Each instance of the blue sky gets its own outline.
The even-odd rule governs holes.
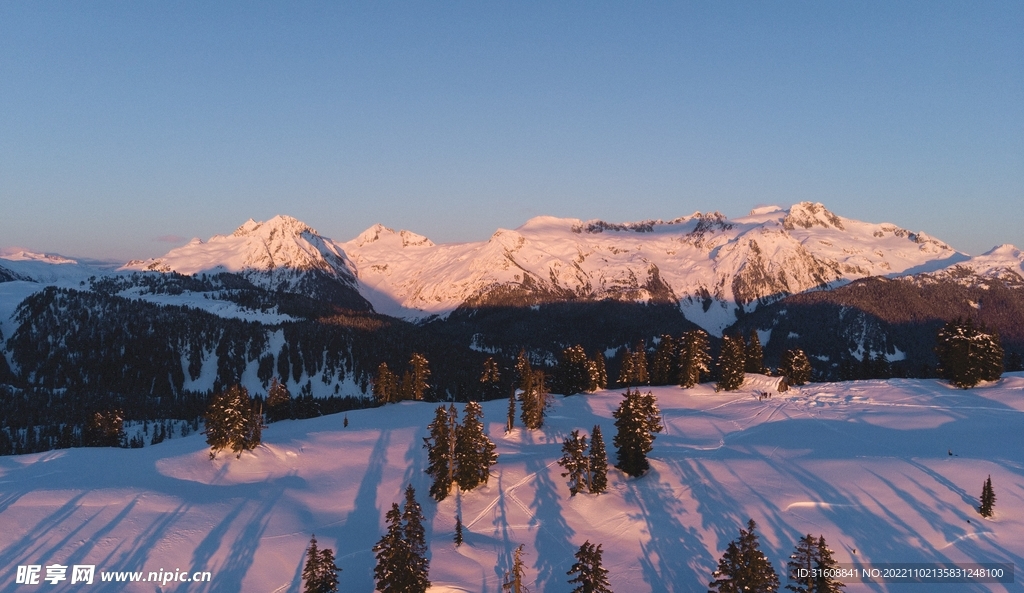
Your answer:
[[[819,200],[839,215],[926,231],[974,255],[1002,242],[1024,246],[1024,6],[1022,2],[672,2],[430,2],[300,3],[222,2],[0,2],[0,245],[119,260],[163,254],[180,238],[230,232],[249,217],[262,220],[282,212],[298,217],[333,239],[347,240],[375,222],[419,232],[438,242],[478,240],[540,214],[617,221],[677,217],[698,210],[741,216],[757,205]]]

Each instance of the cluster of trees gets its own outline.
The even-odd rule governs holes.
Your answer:
[[[780,580],[771,563],[760,549],[754,519],[749,519],[746,530],[741,528],[739,538],[729,543],[713,575],[714,580],[709,583],[710,593],[773,593],[779,590]],[[785,588],[798,593],[838,593],[845,585],[834,577],[837,564],[822,535],[815,539],[809,534],[799,540],[788,564],[790,584]]]
[[[642,395],[639,390],[626,389],[623,400],[613,414],[617,431],[612,443],[617,449],[617,462],[616,467],[628,475],[634,477],[642,476],[650,467],[646,455],[652,450],[655,434],[663,430],[661,415],[656,403],[656,399],[650,391]]]
[[[262,413],[258,406],[254,406],[246,388],[236,385],[214,395],[205,416],[205,429],[206,439],[211,448],[210,456],[212,460],[220,450],[229,449],[239,457],[243,451],[255,449],[261,442],[262,431],[264,427]]]
[[[562,351],[557,368],[555,370],[552,390],[556,393],[568,395],[587,392],[593,392],[607,387],[607,374],[604,353],[597,351],[592,358],[588,358],[584,349],[580,344],[566,348]]]
[[[319,549],[314,533],[306,552],[306,561],[302,573],[304,584],[303,593],[338,593],[338,578],[337,574],[341,569],[335,565],[334,551],[329,548]]]
[[[401,378],[395,373],[390,370],[386,362],[381,362],[378,367],[372,390],[375,399],[381,404],[385,404],[405,400],[423,401],[430,387],[428,382],[431,374],[427,360],[421,353],[413,353]]]
[[[437,501],[445,500],[454,484],[462,490],[469,491],[488,482],[490,467],[498,461],[494,444],[484,432],[481,420],[483,414],[481,406],[475,402],[468,402],[465,407],[462,425],[457,423],[457,411],[453,403],[448,409],[443,405],[436,408],[434,420],[427,426],[430,436],[424,439],[424,447],[428,449],[428,466],[425,471],[434,479],[428,493]]]
[[[393,503],[392,508],[386,514],[387,531],[372,549],[376,558],[374,573],[377,591],[381,593],[424,593],[430,585],[429,576],[429,562],[423,524],[424,520],[421,507],[415,498],[415,491],[410,483],[406,489],[404,508],[400,511],[397,503]]]
[[[566,471],[560,475],[567,478],[571,497],[584,489],[591,493],[600,493],[607,490],[607,456],[603,437],[601,432],[600,425],[595,425],[592,432],[592,437],[588,446],[586,434],[581,435],[579,430],[574,430],[564,441],[562,449],[562,456],[557,463]]]
[[[571,593],[612,593],[607,577],[609,571],[602,566],[602,558],[603,552],[600,544],[595,545],[586,540],[574,555],[576,561],[566,574],[574,577],[567,582],[575,586]],[[522,558],[524,545],[520,544],[513,553],[513,566],[505,572],[502,587],[502,593],[523,593],[527,591],[524,583],[525,575],[525,565]]]
[[[699,329],[694,329],[683,333],[678,339],[666,334],[661,336],[649,367],[644,342],[639,342],[633,352],[627,349],[623,356],[618,383],[624,386],[648,385],[678,385],[688,388],[698,384],[709,375],[711,368],[710,340],[707,333]]]
[[[983,381],[992,381],[998,379],[1003,371],[1004,353],[998,333],[987,329],[983,324],[976,324],[969,318],[960,318],[946,323],[937,335],[936,353],[939,359],[939,374],[959,388],[966,389],[974,386]]]
[[[520,417],[525,427],[532,430],[540,429],[543,424],[544,413],[548,404],[548,390],[544,370],[533,370],[524,350],[519,352],[516,363],[516,369],[519,380],[519,397],[521,404],[521,413]],[[510,431],[513,426],[515,407],[515,392],[513,392],[510,399],[509,416],[507,426]]]

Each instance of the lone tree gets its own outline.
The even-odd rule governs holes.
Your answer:
[[[302,574],[302,578],[305,583],[303,593],[338,593],[338,579],[337,574],[341,569],[335,565],[335,559],[333,550],[329,548],[319,549],[317,545],[317,541],[314,534],[307,549],[306,562]]]
[[[261,443],[262,415],[258,409],[254,409],[248,391],[243,387],[235,385],[225,391],[215,394],[205,414],[205,431],[207,442],[211,447],[210,459],[213,459],[220,450],[230,448],[239,458],[242,451],[255,449]]]
[[[735,592],[752,593],[776,593],[779,587],[779,579],[770,562],[760,550],[758,538],[755,532],[756,523],[750,518],[747,530],[741,529],[739,538],[729,543],[716,571],[712,575],[715,579],[709,585],[711,593],[731,593]]]
[[[806,354],[801,349],[791,349],[785,351],[782,357],[781,364],[778,370],[779,374],[785,377],[788,385],[804,385],[810,380],[811,366]]]
[[[808,534],[799,540],[788,563],[790,583],[784,588],[799,593],[840,593],[840,589],[845,587],[844,583],[833,578],[838,563],[832,558],[832,552],[827,546],[822,535],[817,540]]]
[[[547,396],[546,379],[544,371],[536,371],[530,371],[524,383],[524,389],[521,395],[521,419],[525,427],[532,430],[542,428],[544,413],[547,404]]]
[[[601,430],[600,425],[595,425],[592,432],[589,454],[589,462],[591,475],[589,484],[590,492],[595,494],[605,492],[608,486],[607,475],[607,458],[605,445]]]
[[[972,387],[983,381],[993,381],[998,379],[1003,371],[1004,352],[997,332],[989,332],[984,325],[976,326],[970,318],[963,320],[959,318],[946,324],[938,333],[936,351],[939,361],[939,374],[957,387],[964,389]]]
[[[719,376],[719,381],[716,386],[716,390],[730,391],[739,389],[744,381],[745,357],[745,346],[741,337],[724,335],[722,339],[722,346],[718,362]]]
[[[980,501],[981,503],[978,509],[978,511],[982,517],[990,517],[993,515],[994,503],[996,499],[992,485],[991,476],[989,476],[984,483]]]
[[[462,522],[461,518],[461,514],[457,513],[455,517],[455,529],[454,536],[453,540],[456,547],[461,546],[464,541],[464,535]]]
[[[590,478],[589,457],[586,453],[587,449],[587,435],[580,435],[579,430],[573,430],[569,437],[565,438],[562,449],[562,457],[557,462],[565,471],[560,475],[567,478],[571,497],[589,486]]]
[[[690,388],[700,383],[702,377],[706,377],[710,371],[711,359],[707,332],[698,329],[687,332],[683,335],[679,349],[679,385],[685,388]]]
[[[638,390],[627,390],[619,407],[613,414],[617,433],[613,440],[613,445],[617,447],[617,468],[632,477],[640,477],[650,468],[646,455],[653,449],[654,433],[662,431],[661,416],[652,393],[641,394]]]
[[[523,583],[525,576],[525,565],[522,559],[524,545],[520,544],[513,553],[513,565],[511,569],[505,572],[502,587],[502,593],[526,593],[528,591]]]
[[[495,445],[484,432],[481,420],[483,413],[481,406],[477,403],[472,401],[467,403],[464,412],[463,423],[455,429],[456,439],[454,460],[456,465],[455,477],[460,489],[468,491],[488,482],[490,467],[497,462],[497,455],[495,451]]]
[[[576,561],[566,574],[576,576],[567,582],[577,585],[571,593],[612,593],[607,577],[608,571],[602,567],[602,555],[601,544],[595,546],[588,541],[583,544],[575,555]]]

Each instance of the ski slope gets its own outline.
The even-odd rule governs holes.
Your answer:
[[[758,522],[761,544],[786,586],[785,561],[802,534],[824,535],[839,562],[1007,562],[1024,567],[1024,373],[965,392],[934,380],[899,380],[814,384],[758,401],[753,390],[771,389],[772,379],[753,375],[739,392],[715,393],[710,385],[654,388],[666,426],[655,442],[650,473],[634,480],[611,468],[607,494],[570,496],[557,464],[563,437],[601,423],[610,459],[614,462],[612,413],[621,399],[620,391],[554,398],[542,430],[504,432],[507,401],[485,402],[485,425],[500,454],[487,486],[436,503],[427,497],[426,452],[421,445],[436,404],[409,402],[347,413],[313,419],[275,423],[264,431],[264,445],[240,458],[223,454],[211,462],[202,435],[180,437],[141,449],[74,449],[0,459],[0,590],[300,592],[303,554],[311,535],[336,552],[342,591],[372,591],[373,547],[384,531],[384,514],[412,483],[425,512],[433,591],[497,592],[516,545],[524,544],[529,589],[535,592],[565,592],[572,555],[585,540],[602,544],[612,587],[617,592],[705,591],[719,557],[749,517]],[[211,571],[211,582],[190,584],[114,583],[30,587],[14,584],[17,565],[95,564],[98,571]],[[1008,585],[867,585],[848,580],[846,591],[1020,591],[1020,578]],[[986,476],[991,476],[997,499],[993,519],[982,519],[974,509]],[[457,549],[452,543],[456,512],[465,523],[465,543]]]

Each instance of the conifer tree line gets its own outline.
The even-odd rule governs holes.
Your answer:
[[[423,401],[430,387],[429,383],[430,371],[428,362],[422,354],[413,352],[408,363],[408,367],[400,378],[390,370],[386,362],[381,362],[377,370],[377,375],[373,382],[372,391],[374,397],[378,403],[384,404],[407,400]]]
[[[386,532],[372,549],[376,559],[374,576],[377,591],[381,593],[424,593],[430,585],[429,576],[429,561],[426,556],[427,552],[422,510],[415,497],[415,491],[410,483],[406,488],[404,508],[400,510],[397,503],[393,503],[391,508],[386,514]]]
[[[304,583],[303,593],[338,593],[338,578],[337,573],[342,570],[335,564],[334,550],[327,548],[320,549],[314,533],[306,552],[306,561],[302,573],[302,579]]]
[[[427,426],[430,436],[424,439],[424,446],[428,451],[428,466],[425,471],[433,479],[429,492],[430,496],[440,502],[450,494],[452,486],[456,485],[465,492],[488,483],[491,466],[498,462],[494,443],[485,435],[482,420],[483,413],[481,406],[475,402],[468,402],[465,407],[462,425],[457,422],[457,411],[453,403],[447,408],[443,405],[436,408],[434,420]]]
[[[780,580],[772,564],[761,550],[754,520],[750,518],[745,529],[740,529],[739,537],[729,543],[712,576],[713,580],[709,584],[709,593],[774,593],[779,590]],[[838,593],[846,585],[835,578],[834,569],[838,566],[822,535],[815,539],[809,533],[798,541],[787,565],[789,584],[784,588],[799,593]]]
[[[581,491],[585,491],[596,494],[607,490],[607,456],[600,425],[595,425],[592,432],[592,437],[588,448],[587,436],[575,429],[564,441],[562,449],[562,457],[557,462],[565,471],[561,476],[567,479],[571,497]]]

